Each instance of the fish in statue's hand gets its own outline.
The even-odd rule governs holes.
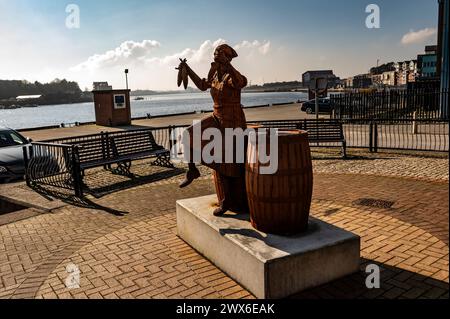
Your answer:
[[[175,69],[179,71],[178,74],[178,80],[177,84],[179,88],[183,83],[185,89],[189,88],[188,87],[189,81],[188,74],[187,59],[180,59],[181,62],[178,68]]]

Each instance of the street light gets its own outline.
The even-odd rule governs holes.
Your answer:
[[[126,84],[126,88],[128,91],[128,77],[129,69],[125,69]]]

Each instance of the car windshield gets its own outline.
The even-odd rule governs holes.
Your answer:
[[[7,131],[0,131],[0,148],[5,147],[13,146],[22,145],[26,143],[25,139],[13,131],[5,130]]]

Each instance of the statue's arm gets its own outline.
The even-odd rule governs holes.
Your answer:
[[[229,84],[236,89],[241,89],[246,87],[248,83],[248,81],[246,77],[244,76],[238,71],[230,64],[229,63],[228,70],[228,74],[230,75]]]
[[[188,66],[187,71],[188,69],[188,74],[191,79],[200,91],[205,91],[211,88],[211,82],[210,82],[206,79],[202,79]]]

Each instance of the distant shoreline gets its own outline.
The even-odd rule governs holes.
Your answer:
[[[0,125],[10,127],[15,129],[32,128],[52,126],[72,126],[95,121],[94,103],[88,103],[38,106],[38,108],[23,108],[15,110],[0,110]],[[132,118],[154,118],[168,116],[172,116],[181,113],[186,113],[191,114],[211,111],[213,103],[208,92],[201,92],[194,94],[179,94],[158,95],[144,96],[142,100],[136,101],[132,98],[131,104]],[[308,99],[307,93],[296,92],[256,93],[246,92],[242,94],[242,104],[247,108],[261,107],[262,110],[271,105],[304,101]]]

